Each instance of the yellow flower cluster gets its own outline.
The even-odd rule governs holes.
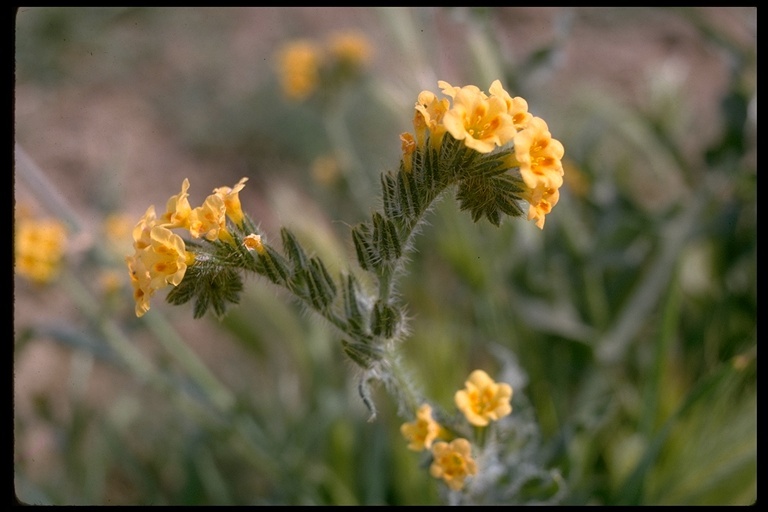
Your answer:
[[[186,251],[186,247],[182,238],[171,230],[177,228],[187,229],[193,238],[204,238],[210,241],[221,240],[232,244],[233,240],[226,227],[226,217],[241,226],[244,218],[239,198],[239,192],[244,188],[247,178],[243,178],[233,187],[223,187],[214,189],[213,193],[207,197],[202,206],[192,209],[188,199],[189,179],[184,179],[180,193],[171,197],[167,202],[166,211],[158,218],[152,204],[132,230],[134,254],[125,258],[134,292],[135,308],[136,316],[141,317],[149,310],[151,297],[156,291],[169,285],[176,286],[181,282],[186,272],[187,266],[193,264],[195,257],[194,253]]]
[[[294,101],[303,101],[315,92],[325,77],[340,73],[356,72],[370,62],[373,52],[372,46],[366,35],[353,31],[331,33],[325,46],[310,39],[299,39],[288,42],[277,51],[277,67],[278,77],[285,97]]]
[[[513,164],[517,164],[527,188],[525,198],[530,205],[528,216],[529,220],[535,219],[538,227],[543,228],[545,221],[545,217],[557,203],[559,199],[559,189],[562,185],[564,172],[562,162],[565,147],[557,140],[552,138],[545,120],[536,117],[531,119],[527,128],[517,133],[514,138],[515,151]]]
[[[423,148],[428,135],[432,148],[439,148],[446,133],[450,134],[454,139],[463,141],[466,147],[485,154],[512,143],[515,149],[508,162],[510,168],[518,167],[526,188],[523,198],[530,204],[528,215],[529,220],[535,220],[538,227],[543,228],[546,216],[559,200],[559,190],[563,182],[563,165],[564,147],[558,140],[553,139],[544,120],[529,113],[527,101],[521,97],[512,97],[502,86],[499,80],[494,80],[489,89],[490,96],[473,85],[458,87],[439,80],[438,85],[447,98],[438,98],[432,91],[422,91],[417,98],[413,122],[416,145]],[[414,151],[414,145],[406,144],[415,138],[407,133],[402,135],[405,170],[411,169],[411,155]]]
[[[477,474],[478,469],[477,464],[472,456],[470,440],[460,437],[450,440],[451,434],[433,418],[431,405],[424,404],[419,407],[414,421],[405,423],[401,426],[401,433],[409,443],[408,448],[414,451],[431,450],[433,461],[430,467],[430,474],[436,478],[442,478],[452,490],[461,490],[467,477]],[[465,383],[465,389],[458,391],[455,395],[455,404],[471,425],[478,427],[485,427],[492,421],[496,421],[510,414],[512,410],[510,403],[512,392],[511,385],[504,383],[497,383],[481,370],[474,370]]]
[[[37,283],[48,283],[56,277],[67,241],[67,234],[65,226],[59,221],[55,219],[34,219],[23,217],[17,220],[14,241],[15,269],[19,274]]]
[[[344,32],[335,32],[330,35],[328,41],[328,49],[331,55],[341,62],[354,67],[363,67],[369,63],[373,54],[373,49],[371,43],[365,35],[356,31],[346,31]]]

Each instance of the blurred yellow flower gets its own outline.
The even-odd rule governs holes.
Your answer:
[[[431,406],[427,404],[422,404],[418,410],[416,419],[412,422],[402,424],[400,430],[402,435],[409,441],[408,448],[413,451],[421,451],[425,449],[429,449],[440,434],[441,430],[441,426],[432,418],[432,410]]]
[[[317,183],[324,185],[329,185],[336,181],[339,176],[341,171],[338,159],[334,156],[329,154],[330,155],[323,155],[318,157],[312,162],[311,169],[312,176]]]
[[[33,281],[40,283],[48,283],[56,277],[67,241],[67,232],[63,223],[55,219],[44,219],[36,220],[25,216],[16,223],[14,244],[15,268],[19,274]]]
[[[457,391],[454,398],[456,405],[472,425],[479,426],[486,426],[490,421],[499,419],[511,413],[512,409],[510,403],[513,391],[510,385],[505,383],[497,383],[482,370],[474,370],[465,383],[465,389]]]
[[[226,214],[236,225],[241,226],[244,218],[239,197],[239,192],[245,187],[245,183],[248,181],[248,177],[243,177],[233,188],[227,187],[220,187],[213,190],[214,193],[222,198],[225,206]]]
[[[103,229],[105,237],[109,243],[111,250],[118,254],[123,254],[130,249],[129,240],[129,235],[132,231],[134,223],[131,217],[125,213],[113,213],[108,215],[103,224]]]
[[[105,295],[113,295],[120,290],[124,282],[125,275],[124,274],[113,269],[106,269],[108,270],[101,271],[99,275],[99,286]]]
[[[511,116],[508,112],[507,104],[504,99],[497,96],[488,97],[475,86],[467,86],[460,88],[453,87],[444,82],[439,82],[445,93],[454,96],[453,106],[443,115],[443,124],[448,132],[457,140],[463,140],[465,145],[470,148],[482,153],[488,153],[499,147],[511,142],[517,132]]]
[[[468,440],[463,438],[457,438],[449,443],[441,441],[434,444],[432,448],[433,460],[430,469],[430,474],[436,478],[442,478],[452,490],[457,491],[462,489],[467,477],[477,474],[477,465],[471,454],[471,446]]]
[[[277,55],[278,73],[283,92],[288,99],[299,101],[303,100],[310,96],[318,86],[320,78],[319,69],[322,55],[320,49],[314,42],[302,39],[291,42],[285,45],[279,50]]]
[[[363,67],[369,63],[373,54],[373,48],[368,38],[362,33],[355,31],[349,31],[345,32],[336,32],[330,35],[328,42],[328,47],[330,54],[343,63],[356,68]]]

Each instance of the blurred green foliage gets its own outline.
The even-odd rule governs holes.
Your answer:
[[[563,25],[549,43],[515,60],[500,54],[493,9],[461,11],[466,37],[481,37],[467,66],[468,83],[488,86],[472,62],[501,70],[508,89],[527,98],[532,110],[544,109],[553,135],[566,146],[566,181],[560,200],[541,232],[523,221],[473,224],[448,194],[435,208],[419,238],[400,289],[412,315],[412,335],[402,347],[414,377],[432,399],[446,407],[471,370],[482,367],[492,374],[518,368],[512,414],[530,414],[540,426],[539,442],[523,453],[542,467],[558,469],[565,482],[564,504],[750,504],[757,499],[756,352],[756,234],[755,47],[744,47],[702,17],[697,9],[665,10],[730,63],[730,78],[720,100],[716,135],[703,141],[688,115],[695,108],[680,85],[662,81],[634,106],[593,85],[550,104],[527,78],[550,68],[573,34]],[[107,320],[94,313],[85,336],[45,317],[36,325],[16,325],[15,358],[43,337],[72,348],[73,360],[84,355],[132,377],[132,384],[106,404],[92,405],[73,393],[66,421],[52,412],[51,397],[38,396],[34,417],[15,415],[16,445],[39,423],[56,433],[49,468],[41,477],[23,457],[15,460],[16,495],[24,503],[69,504],[435,504],[447,498],[419,456],[405,449],[395,408],[383,390],[376,390],[377,419],[369,424],[352,365],[344,359],[336,333],[262,280],[247,281],[242,303],[215,327],[244,354],[238,368],[211,367],[213,385],[192,356],[168,350],[149,356],[155,372],[142,376],[109,341],[117,324],[129,337],[167,339],[175,325],[193,322],[190,307],[175,308],[165,321],[137,322],[130,305]],[[251,177],[282,220],[331,261],[352,261],[348,228],[368,214],[377,196],[378,173],[397,165],[400,132],[409,130],[412,104],[420,88],[414,79],[396,109],[379,87],[389,79],[373,71],[339,93],[337,101],[290,104],[282,100],[272,69],[263,66],[253,88],[233,95],[219,79],[228,63],[223,41],[210,35],[233,29],[234,17],[225,10],[40,8],[17,14],[16,81],[49,89],[106,86],[126,82],[140,89],[187,152],[204,157],[247,163],[257,174]],[[335,183],[313,183],[306,175],[315,158],[335,151],[353,155]],[[170,45],[188,45],[194,64],[171,67],[160,50]],[[306,210],[288,207],[283,182],[296,189],[321,217],[307,218]],[[379,12],[382,26],[397,15],[428,22],[427,9]],[[426,58],[436,43],[422,40]]]

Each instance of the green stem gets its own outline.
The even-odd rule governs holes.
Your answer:
[[[398,405],[398,414],[402,417],[412,417],[415,412],[423,401],[423,397],[416,391],[413,381],[407,374],[407,372],[399,356],[396,352],[394,346],[390,346],[385,354],[382,369],[386,370],[386,375],[382,379],[388,392],[395,398]]]

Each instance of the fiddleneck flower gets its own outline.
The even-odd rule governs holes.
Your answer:
[[[446,129],[443,123],[443,117],[450,107],[450,103],[446,98],[438,99],[436,95],[430,91],[424,90],[419,95],[416,102],[413,123],[416,136],[416,142],[419,147],[423,147],[428,130],[430,137],[432,147],[439,147]]]
[[[161,226],[154,226],[150,233],[151,245],[138,253],[138,257],[143,261],[151,277],[151,287],[158,290],[168,284],[175,286],[183,279],[187,266],[185,245],[180,236]]]
[[[461,490],[464,486],[466,477],[477,474],[478,470],[476,461],[472,458],[471,451],[471,445],[467,439],[461,438],[457,438],[449,443],[440,441],[434,444],[432,448],[433,462],[430,467],[430,474],[436,478],[442,478],[449,487],[455,491]]]
[[[220,187],[213,190],[214,194],[220,196],[224,202],[226,214],[237,226],[242,226],[244,215],[241,207],[241,203],[239,197],[239,192],[245,187],[245,183],[248,181],[248,177],[244,177],[233,187]]]
[[[137,317],[143,316],[150,308],[150,299],[155,290],[151,286],[151,276],[142,259],[137,257],[138,253],[127,257],[126,256],[125,261],[127,265],[131,282],[133,289],[133,296],[135,303],[135,313]]]
[[[457,140],[463,140],[466,146],[481,153],[488,153],[512,140],[516,132],[512,118],[509,114],[505,100],[497,96],[488,97],[481,91],[475,87],[466,86],[461,88],[452,88],[448,86],[444,90],[454,94],[453,106],[446,112],[443,118],[443,124],[448,132]]]
[[[166,212],[159,218],[159,223],[170,229],[177,228],[186,228],[189,224],[189,219],[192,209],[188,200],[189,195],[188,190],[190,186],[189,180],[185,178],[182,185],[180,193],[170,197],[166,206]]]
[[[429,449],[441,433],[441,426],[432,418],[432,407],[428,404],[423,404],[418,409],[416,419],[412,422],[402,424],[400,429],[403,436],[409,441],[408,448],[413,451],[421,451],[425,449]]]
[[[210,241],[214,241],[222,237],[221,234],[228,233],[226,230],[226,205],[221,195],[213,194],[207,197],[202,206],[193,209],[190,215],[189,224],[189,232],[195,238],[203,237]]]
[[[438,81],[438,87],[442,90],[445,95],[455,99],[457,95],[461,92],[472,95],[477,94],[481,95],[484,99],[488,96],[475,85],[468,85],[460,87],[458,86],[451,86],[448,82],[444,81]]]
[[[562,159],[564,155],[564,146],[557,140],[552,138],[546,122],[538,117],[533,117],[526,128],[517,133],[514,137],[514,157],[516,165],[519,166],[521,175],[527,187],[534,190],[540,183],[549,188],[558,188],[562,185],[564,173],[562,163]]]
[[[482,427],[511,413],[510,401],[513,391],[510,385],[505,383],[496,383],[484,370],[474,370],[465,383],[465,389],[457,391],[455,395],[455,403],[459,410],[463,412],[468,421],[473,425]]]
[[[263,244],[261,236],[253,233],[246,236],[243,241],[243,245],[250,251],[256,251],[258,255],[263,255],[267,252]]]
[[[503,100],[507,106],[507,112],[511,117],[516,130],[521,130],[527,127],[533,117],[528,111],[528,103],[523,97],[511,97],[509,93],[504,89],[499,80],[495,80],[490,86],[489,91],[492,97],[497,97]]]
[[[411,172],[412,168],[412,156],[415,151],[416,147],[416,142],[412,134],[405,132],[400,135],[402,154],[403,152],[402,159],[405,172]]]
[[[185,245],[181,237],[163,226],[155,225],[151,217],[145,215],[135,228],[134,233],[136,252],[125,259],[134,291],[134,299],[136,303],[136,315],[140,317],[149,310],[149,301],[154,292],[169,285],[176,286],[181,282],[186,272],[187,266],[194,262],[194,254],[185,250]],[[153,209],[149,209],[147,213],[153,213]],[[149,243],[145,243],[148,238]]]
[[[552,209],[557,203],[559,199],[559,188],[549,188],[540,183],[535,189],[529,189],[524,192],[523,197],[529,204],[528,220],[536,220],[536,226],[543,230],[545,222],[545,216],[550,213]]]
[[[151,239],[150,234],[151,230],[156,224],[156,219],[157,221],[154,205],[150,205],[147,209],[145,213],[136,224],[132,231],[132,236],[134,241],[133,245],[136,250],[141,250],[151,245]]]

